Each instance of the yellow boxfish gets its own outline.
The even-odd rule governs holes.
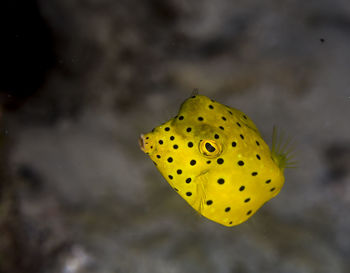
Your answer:
[[[273,147],[271,151],[261,136],[256,126],[248,116],[240,111],[217,102],[201,95],[195,95],[186,100],[181,106],[179,112],[176,116],[145,135],[141,135],[139,142],[142,151],[148,154],[158,169],[175,191],[193,207],[198,212],[209,219],[225,226],[232,226],[240,224],[248,219],[266,202],[278,194],[284,183],[284,169],[288,164],[288,158],[287,153]]]

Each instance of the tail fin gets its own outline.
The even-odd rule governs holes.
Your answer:
[[[274,125],[273,129],[272,144],[272,157],[273,159],[282,171],[286,168],[293,168],[297,167],[297,162],[298,161],[294,160],[295,156],[295,148],[292,141],[291,137],[286,137],[283,131],[279,130]]]

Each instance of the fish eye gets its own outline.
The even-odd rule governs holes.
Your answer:
[[[217,149],[216,148],[212,146],[208,141],[205,145],[206,150],[212,153],[213,152]]]
[[[219,144],[216,141],[212,140],[202,140],[199,145],[199,149],[201,153],[205,156],[209,158],[213,158],[218,156],[221,152],[221,148]]]

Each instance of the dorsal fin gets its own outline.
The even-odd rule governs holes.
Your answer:
[[[194,88],[191,93],[191,96],[195,96],[199,94],[199,89],[198,88]]]

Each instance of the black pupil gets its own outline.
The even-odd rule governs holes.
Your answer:
[[[210,152],[214,152],[215,150],[215,149],[210,143],[206,143],[205,145],[206,149]]]

